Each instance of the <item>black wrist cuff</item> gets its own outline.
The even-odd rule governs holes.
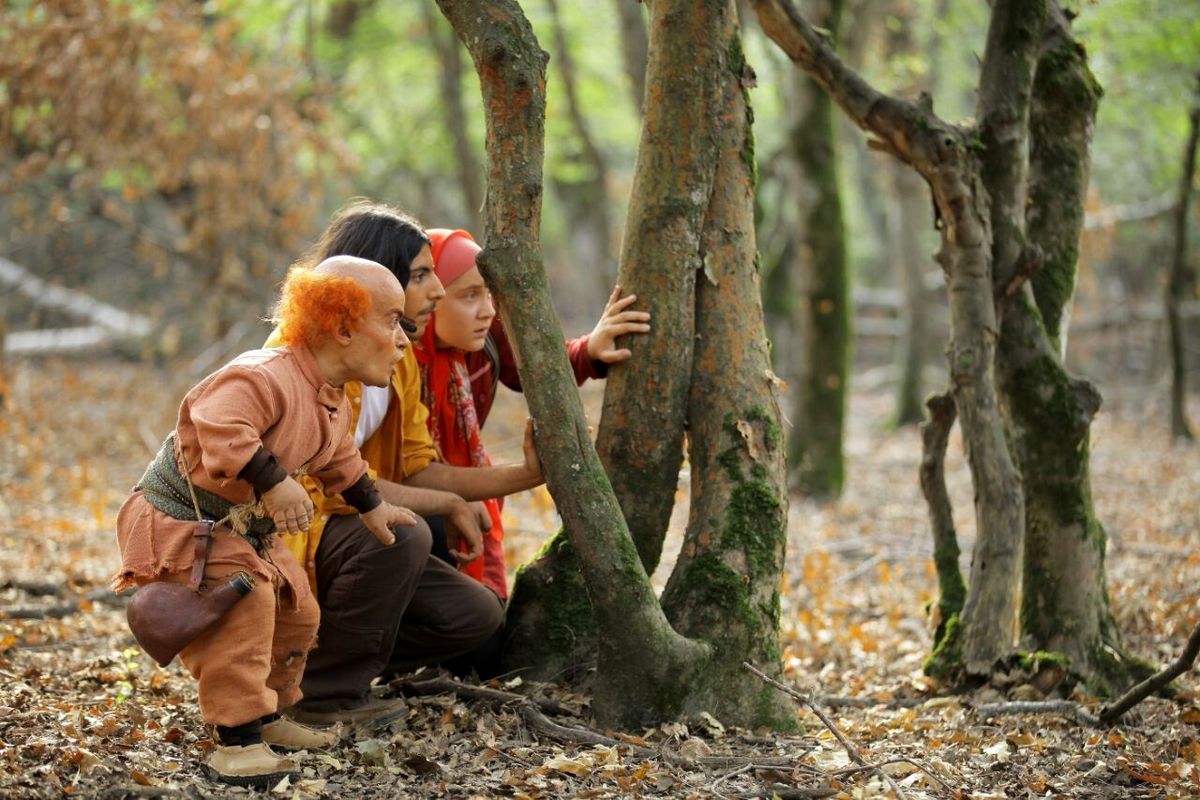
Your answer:
[[[365,472],[354,484],[341,492],[343,499],[361,514],[367,513],[373,510],[383,502],[374,480]]]
[[[260,446],[258,450],[238,474],[238,478],[250,483],[259,498],[289,476],[279,464],[274,454]]]

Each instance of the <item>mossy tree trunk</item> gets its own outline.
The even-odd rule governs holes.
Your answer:
[[[487,186],[485,208],[485,248],[480,257],[481,268],[495,292],[506,327],[511,331],[548,486],[577,551],[601,636],[593,711],[604,725],[627,726],[675,716],[712,648],[678,635],[668,624],[634,548],[612,490],[592,443],[563,345],[563,335],[553,310],[538,241],[541,211],[546,57],[518,5],[510,0],[490,0],[486,3],[439,0],[439,6],[471,53],[480,77],[487,125]]]
[[[1068,375],[1062,364],[1067,312],[1073,291],[1089,159],[1090,138],[1099,89],[1087,69],[1084,51],[1071,36],[1068,20],[1055,0],[994,1],[979,86],[979,128],[969,131],[945,126],[925,103],[912,126],[912,107],[874,94],[842,66],[784,0],[758,0],[757,9],[766,27],[796,62],[819,78],[852,118],[926,178],[933,191],[944,241],[938,260],[946,270],[951,302],[951,379],[972,470],[979,532],[965,604],[960,618],[949,621],[926,668],[935,673],[987,673],[995,659],[1011,651],[1015,600],[1021,596],[1020,630],[1026,647],[1063,652],[1072,659],[1072,670],[1096,692],[1111,691],[1146,669],[1121,651],[1109,603],[1104,572],[1105,534],[1094,513],[1088,469],[1090,423],[1101,402],[1093,386]],[[1019,477],[1007,453],[1005,435],[1023,473]],[[930,500],[935,517],[944,508]]]
[[[787,498],[785,448],[770,370],[757,265],[754,214],[755,168],[751,109],[746,88],[754,77],[743,57],[735,7],[729,2],[723,14],[713,9],[722,27],[712,46],[727,57],[720,60],[718,104],[712,108],[719,146],[713,187],[698,249],[706,270],[697,280],[695,299],[697,333],[687,414],[692,499],[684,544],[662,598],[663,607],[676,631],[713,644],[713,658],[705,673],[705,685],[691,697],[691,710],[707,710],[724,719],[741,719],[752,725],[793,726],[795,716],[788,699],[747,672],[741,662],[748,660],[777,675],[779,668],[780,581],[786,548]]]
[[[650,573],[657,566],[674,502],[683,455],[683,439],[696,330],[694,297],[697,275],[704,271],[700,239],[712,187],[718,149],[710,109],[718,109],[719,86],[715,77],[723,54],[710,51],[721,28],[710,10],[720,0],[704,0],[695,8],[679,2],[655,2],[649,6],[649,56],[646,74],[646,101],[618,274],[618,284],[639,296],[639,305],[652,314],[654,330],[627,343],[635,357],[609,372],[596,446],[611,478],[644,566]]]
[[[1011,651],[1016,631],[1024,516],[1020,478],[1010,457],[996,395],[994,357],[998,324],[992,286],[994,213],[975,146],[981,131],[960,129],[937,118],[927,101],[917,106],[877,92],[844,64],[787,0],[755,0],[754,5],[763,29],[803,69],[813,76],[856,124],[879,138],[875,144],[917,169],[930,185],[940,219],[942,239],[938,260],[947,275],[951,317],[950,372],[976,494],[977,541],[967,597],[959,624],[948,627],[957,640],[943,650],[944,659],[971,672],[987,674],[996,660]],[[984,125],[1012,124],[999,113],[1001,103],[1013,103],[1028,95],[1037,38],[1024,35],[1030,19],[1043,16],[1042,0],[995,0],[980,94],[991,98],[982,106]],[[1019,123],[1028,113],[1018,106],[1008,111]],[[1011,201],[1006,195],[999,200],[1007,209]],[[1014,191],[1020,181],[1008,181]]]
[[[674,227],[672,242],[692,241],[685,263],[715,282],[729,276],[719,293],[689,293],[683,298],[714,326],[714,340],[701,348],[706,368],[699,394],[713,384],[730,416],[727,427],[714,432],[710,408],[696,412],[696,446],[723,453],[722,470],[736,464],[745,474],[740,482],[705,476],[698,485],[714,495],[725,492],[727,508],[711,510],[730,521],[711,551],[743,583],[741,599],[751,612],[720,631],[688,624],[710,602],[728,602],[728,569],[681,583],[680,603],[673,608],[684,634],[672,628],[657,599],[596,449],[592,446],[553,311],[537,242],[541,200],[546,58],[515,1],[438,2],[474,58],[481,80],[487,124],[486,244],[479,260],[511,332],[547,479],[584,581],[596,622],[597,661],[592,710],[602,725],[626,728],[658,723],[688,711],[711,710],[738,725],[788,724],[792,714],[757,682],[733,677],[734,665],[749,657],[778,673],[778,585],[783,556],[786,503],[782,482],[778,411],[771,402],[754,259],[751,179],[754,157],[742,82],[750,76],[741,56],[733,0],[656,0],[651,10],[652,39],[666,54],[663,61],[687,61],[711,105],[689,106],[692,95],[662,83],[663,97],[647,106],[645,119],[665,123],[664,104],[676,113],[669,140],[694,142],[697,167],[705,173],[702,195],[690,188],[686,213],[673,218],[655,198],[660,191],[672,197],[679,184],[666,179],[670,161],[664,139],[645,133],[649,154],[663,160],[638,163],[644,195],[633,197],[652,217],[629,227],[647,236],[664,219]],[[689,412],[691,376],[682,385],[684,413]],[[722,114],[700,113],[707,108],[728,109]],[[751,330],[734,340],[734,327]]]
[[[920,423],[924,418],[922,403],[924,394],[922,376],[929,340],[928,318],[931,311],[924,285],[924,276],[931,259],[921,240],[920,232],[929,219],[928,189],[918,174],[901,164],[889,164],[893,203],[888,216],[890,241],[895,249],[890,255],[903,293],[903,306],[901,310],[903,333],[897,352],[897,382],[895,396],[895,426],[900,427]]]
[[[792,486],[809,495],[830,499],[840,495],[845,479],[843,441],[853,313],[838,172],[833,100],[811,78],[799,73],[795,77],[794,120],[789,139],[790,156],[798,166],[794,199],[801,212],[793,249],[792,284],[800,296],[793,325],[802,343],[795,356],[798,363],[787,371],[796,376],[793,426],[787,447]],[[821,0],[813,3],[813,18],[836,39],[844,0]]]
[[[1013,295],[1004,314],[997,364],[1003,398],[1023,475],[1026,500],[1026,539],[1021,617],[1022,644],[1026,649],[1063,653],[1071,659],[1071,670],[1099,694],[1121,688],[1141,668],[1124,655],[1108,598],[1105,571],[1106,536],[1093,507],[1089,469],[1091,421],[1101,405],[1099,393],[1086,381],[1070,376],[1063,366],[1068,312],[1073,293],[1088,180],[1091,137],[1101,89],[1088,69],[1084,47],[1074,40],[1066,16],[1052,2],[1033,87],[1029,155],[1029,186],[1026,212],[1028,244],[1041,254],[1041,266],[1033,273],[1029,290]]]
[[[1196,91],[1189,117],[1190,125],[1189,134],[1184,150],[1179,196],[1174,213],[1174,230],[1171,267],[1165,290],[1165,302],[1169,333],[1172,377],[1170,402],[1171,434],[1173,439],[1193,440],[1193,432],[1186,413],[1187,383],[1187,371],[1186,324],[1180,312],[1180,306],[1195,290],[1195,276],[1188,264],[1188,215],[1195,173],[1197,143],[1200,138],[1200,75],[1198,75]]]

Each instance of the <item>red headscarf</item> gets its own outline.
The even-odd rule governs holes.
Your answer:
[[[428,424],[432,438],[447,464],[466,467],[491,465],[491,461],[482,443],[464,354],[458,350],[436,346],[436,311],[431,317],[417,347],[414,351],[422,372],[422,398],[430,412]],[[430,236],[435,273],[446,287],[475,265],[475,257],[480,249],[468,232],[460,230],[432,229],[425,231]],[[484,534],[484,556],[462,567],[462,571],[489,586],[502,598],[508,597],[502,541],[503,535],[499,500],[486,500],[485,504],[492,519],[492,530]]]

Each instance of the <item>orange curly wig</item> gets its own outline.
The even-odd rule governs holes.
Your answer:
[[[302,345],[312,347],[333,336],[341,329],[353,330],[369,309],[372,302],[368,290],[352,278],[314,273],[310,267],[292,267],[283,284],[275,320],[283,344],[290,346]]]

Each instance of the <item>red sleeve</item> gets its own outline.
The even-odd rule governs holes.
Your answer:
[[[607,377],[607,364],[598,361],[594,361],[588,356],[587,347],[589,337],[587,334],[567,342],[567,351],[575,377],[577,385],[581,385],[588,380]]]
[[[568,357],[578,386],[589,380],[607,377],[607,365],[602,362],[593,361],[587,353],[588,334],[566,342]],[[498,316],[492,326],[491,331],[500,355],[500,381],[509,388],[518,392],[522,391],[514,354],[504,329]]]

